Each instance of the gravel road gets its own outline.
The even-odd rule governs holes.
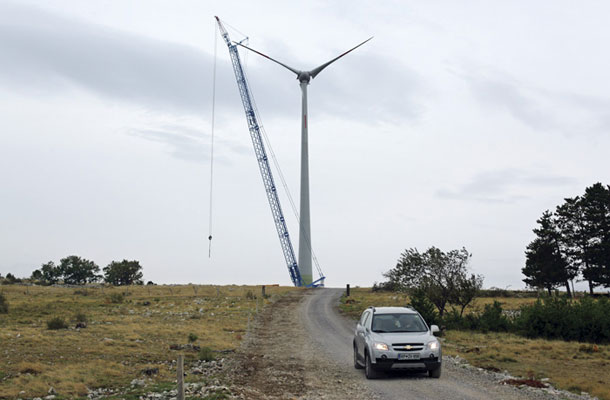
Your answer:
[[[444,357],[442,377],[438,379],[428,378],[426,374],[393,373],[377,380],[366,380],[362,371],[353,369],[352,342],[355,322],[338,314],[337,309],[338,300],[342,293],[343,289],[316,289],[300,303],[301,319],[311,339],[327,358],[336,362],[336,367],[346,374],[361,380],[374,397],[382,399],[500,399],[540,399],[581,398],[579,396],[569,393],[528,388],[519,388],[498,383],[502,378],[499,374],[482,372],[474,368],[467,368],[449,358]]]
[[[254,319],[242,344],[233,357],[228,358],[223,369],[232,399],[259,400],[275,399],[298,400],[338,400],[445,399],[543,399],[591,399],[587,397],[549,389],[520,388],[499,384],[509,376],[472,368],[450,357],[444,357],[442,378],[438,379],[427,378],[427,374],[404,373],[393,373],[376,380],[367,380],[361,370],[354,370],[352,362],[352,342],[355,322],[338,314],[337,305],[342,289],[317,289],[305,291],[295,291],[274,299]]]

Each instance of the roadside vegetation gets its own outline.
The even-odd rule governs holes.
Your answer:
[[[405,250],[400,256],[395,267],[384,273],[385,282],[375,283],[372,289],[355,289],[352,296],[342,298],[340,308],[343,313],[357,319],[367,306],[411,306],[421,313],[428,323],[439,325],[446,340],[445,347],[448,353],[461,356],[477,366],[494,370],[508,370],[511,374],[529,379],[547,377],[559,387],[577,392],[586,391],[605,399],[610,399],[610,374],[606,373],[610,364],[608,355],[610,340],[610,301],[607,296],[593,293],[596,287],[610,287],[610,187],[597,183],[585,189],[584,195],[565,199],[555,212],[545,211],[533,230],[535,237],[525,250],[526,262],[522,270],[524,281],[534,291],[482,290],[483,276],[469,273],[468,264],[471,254],[464,248],[445,252],[433,246],[423,253],[414,248]],[[588,282],[589,294],[575,298],[573,283],[577,278]],[[557,292],[557,288],[565,288],[565,295]]]
[[[548,378],[550,383],[559,388],[577,393],[584,391],[603,399],[610,399],[610,376],[607,372],[610,368],[610,345],[559,340],[533,339],[507,331],[473,330],[466,327],[456,327],[448,328],[442,320],[435,323],[445,327],[442,338],[444,355],[461,356],[474,366],[498,372],[507,370],[511,375],[538,380]],[[464,319],[472,321],[479,320],[486,308],[492,310],[488,316],[483,318],[485,323],[498,327],[502,327],[504,317],[508,320],[519,314],[523,308],[536,307],[539,301],[544,306],[546,300],[538,300],[536,292],[522,291],[487,290],[481,292],[484,296],[476,298],[464,312]],[[343,296],[339,307],[343,314],[354,319],[359,318],[363,310],[370,306],[404,306],[412,303],[411,297],[405,293],[375,290],[371,288],[352,288],[349,297]],[[541,316],[552,316],[552,321],[562,321],[559,316],[547,309],[548,314],[541,312]],[[567,299],[550,299],[550,304],[564,303],[571,304]],[[456,315],[449,304],[445,319]],[[590,301],[600,302],[586,297],[583,306]],[[497,306],[500,305],[500,315],[502,319],[498,319]],[[580,301],[573,301],[576,307],[580,307]],[[553,322],[549,322],[550,329],[555,326]],[[605,299],[600,303],[608,303]]]
[[[128,387],[133,379],[146,379],[149,387],[174,387],[175,367],[171,365],[179,352],[184,352],[187,364],[200,359],[210,360],[222,358],[238,346],[247,328],[249,318],[271,298],[296,289],[289,287],[266,287],[266,298],[260,297],[260,287],[246,286],[161,286],[155,285],[78,287],[32,286],[14,284],[1,286],[0,305],[10,304],[6,313],[0,313],[0,398],[29,398],[46,396],[51,386],[56,390],[58,398],[86,397],[88,388],[115,388]],[[155,371],[151,376],[144,371]]]

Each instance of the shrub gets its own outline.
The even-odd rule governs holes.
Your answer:
[[[5,297],[3,293],[0,293],[0,314],[7,314],[8,312],[9,306],[8,302]]]
[[[191,343],[195,342],[198,338],[198,336],[197,335],[193,333],[189,333],[188,337],[188,341]]]
[[[251,300],[255,300],[256,298],[256,294],[255,296],[251,290],[248,290],[245,295],[246,299]]]
[[[47,322],[47,329],[52,330],[67,329],[68,327],[66,323],[63,318],[59,317],[55,317],[48,321]]]
[[[11,284],[22,283],[22,280],[18,278],[15,277],[12,273],[8,273],[2,282],[2,284],[7,285]]]
[[[428,298],[425,290],[421,289],[414,289],[410,297],[410,304],[415,310],[419,312],[428,325],[434,324],[438,324],[440,322],[438,314],[435,307],[432,303]]]
[[[378,282],[380,283],[374,282],[374,283],[372,287],[372,292],[392,292],[399,291],[400,289],[399,285],[395,283],[390,281],[385,281],[387,282]]]
[[[118,304],[123,302],[125,299],[125,294],[123,293],[111,293],[108,299],[112,303]]]
[[[558,339],[598,343],[610,343],[610,302],[606,297],[596,300],[588,296],[581,299],[571,301],[564,297],[550,297],[539,299],[535,304],[522,306],[520,315],[516,321],[517,329],[522,334],[528,337],[541,337],[549,339]]]
[[[214,352],[215,351],[208,347],[202,347],[199,352],[199,359],[205,361],[212,361],[216,359]]]
[[[496,300],[494,300],[493,304],[486,304],[482,313],[478,319],[479,329],[484,332],[492,331],[495,332],[504,332],[509,331],[511,324],[507,317],[502,314],[502,310],[501,303]]]
[[[77,322],[85,323],[89,321],[88,320],[87,316],[83,313],[78,313],[75,316],[76,323]]]

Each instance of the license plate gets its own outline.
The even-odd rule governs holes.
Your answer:
[[[401,360],[416,360],[420,359],[420,357],[419,353],[399,353],[398,355],[398,359]]]

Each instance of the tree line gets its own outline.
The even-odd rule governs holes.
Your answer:
[[[600,182],[586,188],[584,195],[564,199],[564,203],[556,207],[555,213],[547,209],[537,221],[538,225],[533,231],[537,237],[526,248],[526,263],[521,272],[527,277],[523,280],[528,286],[548,290],[549,295],[553,289],[564,286],[568,294],[571,295],[570,283],[580,277],[588,283],[590,293],[593,294],[594,289],[599,286],[610,287],[610,186],[604,186]]]
[[[60,283],[72,285],[80,285],[102,281],[109,284],[116,285],[122,285],[143,284],[143,279],[142,267],[138,260],[131,260],[113,261],[101,270],[99,266],[94,262],[75,255],[71,255],[61,259],[57,265],[52,261],[42,264],[40,268],[33,271],[29,280],[46,285],[51,285]],[[9,273],[6,277],[3,283],[17,283],[21,281]]]

